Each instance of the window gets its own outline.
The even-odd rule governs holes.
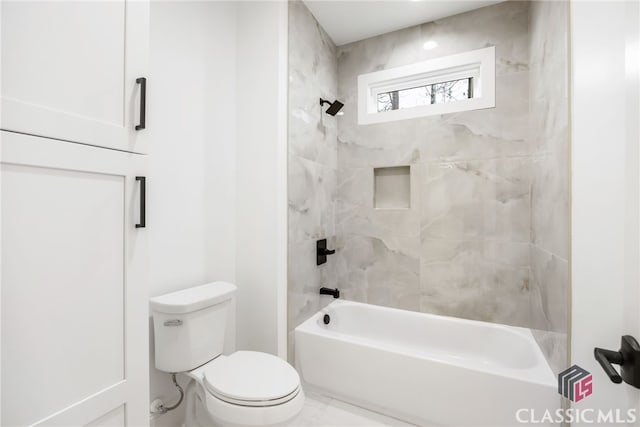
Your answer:
[[[439,104],[471,98],[473,93],[472,77],[445,82],[437,83],[411,88],[379,93],[377,96],[377,111],[379,112],[409,108],[425,105]]]
[[[438,58],[411,65],[366,74],[358,76],[358,116],[359,124],[375,123],[485,108],[495,107],[495,49],[491,47],[461,54]]]

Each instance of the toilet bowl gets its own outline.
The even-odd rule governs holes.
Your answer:
[[[194,382],[198,389],[199,400],[196,404],[206,406],[206,414],[192,415],[188,418],[200,421],[184,426],[191,427],[210,425],[230,427],[231,426],[278,426],[284,424],[300,412],[304,403],[304,395],[298,374],[293,367],[279,358],[266,353],[247,351],[239,351],[227,356],[222,355],[204,365],[186,373]],[[189,402],[191,396],[187,395],[186,405],[197,413],[199,408]]]
[[[230,427],[235,426],[281,426],[297,415],[302,408],[305,398],[297,371],[283,359],[267,353],[252,351],[235,351],[235,302],[233,298],[237,287],[227,282],[215,282],[209,284],[183,290],[151,299],[155,340],[155,363],[157,369],[170,373],[182,373],[191,378],[184,403],[186,407],[185,427],[208,426]]]

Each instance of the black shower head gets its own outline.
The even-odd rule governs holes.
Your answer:
[[[326,111],[326,113],[332,116],[334,116],[341,110],[344,105],[344,104],[337,100],[332,103],[329,101],[320,98],[320,105],[322,106],[325,104],[330,104],[329,108]]]

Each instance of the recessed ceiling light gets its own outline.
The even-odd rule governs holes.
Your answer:
[[[426,50],[430,50],[436,48],[438,45],[438,43],[434,41],[430,40],[424,43],[423,48]]]

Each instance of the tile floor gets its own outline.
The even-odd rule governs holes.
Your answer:
[[[415,427],[414,425],[351,405],[334,399],[316,394],[307,393],[304,407],[299,415],[290,422],[286,427],[363,427],[367,426],[376,427],[396,426],[403,427]]]

